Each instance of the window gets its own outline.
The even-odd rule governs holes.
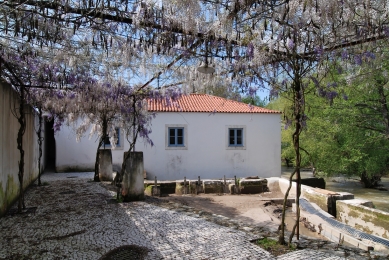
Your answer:
[[[165,125],[165,149],[168,150],[185,150],[189,149],[187,144],[188,138],[187,125],[181,124],[168,124],[170,125]]]
[[[230,128],[229,131],[229,146],[243,146],[243,128]]]
[[[184,146],[184,128],[182,127],[170,127],[168,128],[169,134],[169,146]]]
[[[225,131],[226,149],[229,150],[245,150],[246,148],[246,126],[244,125],[226,125],[225,127]]]
[[[116,144],[116,148],[118,148],[122,147],[121,137],[121,133],[120,128],[115,128],[116,133],[115,134],[117,139]],[[110,137],[108,136],[104,139],[103,143],[101,147],[102,149],[109,148],[109,149],[111,148]]]

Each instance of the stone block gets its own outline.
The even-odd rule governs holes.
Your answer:
[[[323,210],[327,212],[333,216],[336,216],[336,201],[341,200],[346,200],[353,199],[354,195],[350,193],[344,192],[335,192],[323,189],[316,188],[312,188],[304,185],[302,185],[302,197],[306,199],[310,202],[315,203]]]
[[[99,177],[100,181],[112,181],[113,179],[112,172],[113,174],[112,159],[112,153],[111,149],[102,149],[100,150],[99,151]]]
[[[160,186],[160,189],[161,195],[164,194],[174,194],[175,192],[176,186],[176,182],[174,181],[160,181],[162,182],[158,182]]]
[[[215,193],[219,194],[224,192],[224,185],[223,185],[221,180],[203,180],[203,190],[205,194],[214,193]]]
[[[155,186],[154,184],[152,187],[152,196],[161,196],[161,190],[159,185]]]
[[[265,179],[248,179],[244,178],[239,181],[239,185],[240,193],[243,194],[256,194],[264,192],[267,190],[267,180]]]
[[[130,201],[144,200],[144,183],[143,174],[144,170],[143,159],[143,152],[131,152],[128,159],[127,158],[125,173],[123,177],[122,188],[122,197],[125,202]],[[126,157],[128,152],[124,152],[124,160]]]
[[[149,185],[145,188],[145,192],[144,190],[145,195],[152,196],[161,196],[161,189],[160,185],[154,186],[156,185]]]
[[[178,195],[183,195],[190,194],[189,191],[189,181],[185,181],[187,182],[185,184],[184,181],[176,181],[175,194]]]
[[[228,187],[229,193],[232,194],[237,194],[236,187],[236,185],[234,184],[229,184]]]
[[[189,183],[189,190],[190,194],[194,194],[196,195],[203,192],[202,183],[203,183],[202,181],[198,182],[198,180],[190,180]]]
[[[160,187],[160,191],[161,195],[173,194],[175,193],[176,185],[176,181],[157,181],[157,185]],[[144,180],[144,186],[145,190],[149,185],[155,185],[155,180]]]

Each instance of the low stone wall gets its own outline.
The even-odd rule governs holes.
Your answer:
[[[362,231],[366,233],[379,236],[389,240],[389,213],[373,208],[374,205],[370,201],[358,199],[353,199],[351,200],[337,201],[336,204],[337,214],[336,216],[338,220],[346,224]]]
[[[239,181],[239,185],[240,193],[243,194],[256,194],[264,192],[268,190],[267,185],[267,180],[265,179],[246,179],[244,178]]]
[[[326,183],[324,179],[325,178],[320,178],[313,177],[309,178],[302,178],[301,180],[301,184],[304,185],[311,187],[323,189],[325,189]],[[293,180],[294,182],[297,180]]]
[[[341,200],[347,200],[354,199],[354,195],[350,193],[344,192],[334,192],[323,189],[318,188],[314,188],[305,185],[301,185],[301,198],[305,198],[310,202],[314,203],[320,207],[321,209],[335,217],[336,215],[336,201]],[[267,184],[269,191],[274,192],[280,192],[283,194],[285,194],[289,186],[289,180],[282,178],[272,177],[274,178],[267,178],[268,184]],[[292,182],[291,189],[289,193],[289,198],[292,198],[296,196],[296,183]]]
[[[203,193],[207,194],[212,193],[220,194],[224,193],[235,194],[256,194],[264,192],[268,190],[267,183],[267,179],[260,178],[256,179],[241,179],[239,182],[239,186],[235,185],[235,179],[217,180],[200,180],[200,184],[198,180],[186,180],[186,183],[184,185],[184,180],[170,181],[157,181],[157,185],[161,196],[169,194],[174,194],[178,195],[191,194],[195,195],[199,193]],[[152,187],[149,186],[155,186],[155,181],[149,180],[144,180],[144,187],[146,195],[152,195]],[[183,187],[186,186],[186,189]]]
[[[190,194],[198,195],[197,194],[199,193],[203,193],[203,183],[200,179],[200,183],[198,180],[190,180],[189,183],[189,190]]]
[[[148,196],[159,196],[157,197],[161,196],[161,187],[160,185],[154,186],[156,185],[149,185],[145,187],[144,194]]]
[[[224,189],[223,188],[223,182],[220,180],[203,180],[203,190],[205,194],[212,193],[216,193],[218,194],[223,193]]]
[[[283,194],[285,194],[289,186],[289,180],[283,178],[273,177],[271,178],[266,178],[268,182],[268,187],[270,192],[274,192],[278,191],[282,193]],[[289,193],[289,197],[295,197],[296,195],[296,183],[294,182],[292,182],[292,186]]]
[[[179,195],[183,195],[190,194],[189,191],[189,181],[185,181],[181,180],[183,181],[176,181],[176,183],[175,194]]]
[[[367,251],[372,249],[376,250],[382,247],[380,245],[368,240],[354,237],[347,232],[338,229],[322,219],[322,218],[315,214],[311,214],[303,210],[300,213],[300,217],[305,219],[304,223],[309,223],[314,226],[317,232],[330,240],[340,244],[344,243],[344,242]],[[310,203],[317,211],[319,213],[331,219],[335,219],[335,217],[324,211],[317,205],[314,203]],[[295,213],[295,204],[293,204],[293,209]]]
[[[310,202],[314,203],[320,207],[323,210],[327,212],[333,216],[336,216],[336,202],[339,200],[347,200],[354,199],[354,195],[350,193],[344,192],[334,192],[322,189],[317,188],[313,188],[303,185],[302,186],[302,197],[306,199]]]

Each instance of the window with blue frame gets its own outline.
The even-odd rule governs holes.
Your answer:
[[[243,146],[243,128],[229,128],[229,146],[232,147],[236,147]]]
[[[171,147],[183,147],[185,143],[184,142],[184,128],[182,127],[169,127],[168,130],[168,141],[169,139],[168,146]]]
[[[116,133],[115,134],[117,138],[116,145],[116,147],[121,147],[121,141],[120,128],[115,128]],[[101,148],[111,148],[110,138],[108,135],[104,140],[102,145]]]

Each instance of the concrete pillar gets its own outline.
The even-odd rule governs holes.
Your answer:
[[[123,178],[122,191],[122,196],[124,201],[131,201],[144,200],[144,182],[143,175],[144,171],[143,156],[143,152],[131,152],[129,157],[126,163],[126,166]],[[124,158],[126,158],[127,152],[124,153]]]
[[[112,177],[113,172],[112,165],[112,154],[111,149],[101,149],[103,150],[99,150],[99,177],[100,181],[112,181],[113,179],[113,175]]]

